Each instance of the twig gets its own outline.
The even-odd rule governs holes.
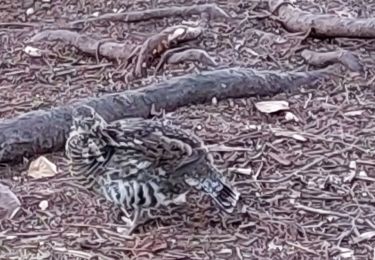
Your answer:
[[[331,211],[327,210],[319,209],[314,208],[300,204],[294,204],[293,206],[297,209],[301,209],[306,211],[323,215],[331,215],[341,217],[350,217],[350,215],[338,212]]]
[[[296,176],[303,171],[307,170],[308,169],[318,163],[324,160],[325,158],[325,156],[321,156],[316,159],[302,167],[293,172],[293,173],[286,176],[282,178],[275,180],[254,180],[254,182],[263,183],[281,183],[287,181],[295,176]]]
[[[66,254],[71,255],[75,257],[77,257],[87,259],[93,259],[91,258],[95,255],[81,251],[69,249],[67,249],[63,247],[52,247],[52,250],[57,252]],[[108,259],[107,257],[106,259]]]
[[[301,245],[298,245],[298,244],[287,241],[284,242],[289,245],[303,250],[314,255],[319,256],[319,254],[312,250],[308,248]]]

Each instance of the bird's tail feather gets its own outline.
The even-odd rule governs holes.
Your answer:
[[[185,183],[194,188],[198,190],[203,191],[209,195],[224,211],[228,213],[232,213],[238,202],[240,198],[240,194],[237,190],[224,180],[222,175],[216,168],[209,164],[204,161],[206,158],[201,156],[198,160],[194,160],[184,165],[177,171],[181,171],[184,175]],[[203,160],[203,162],[199,162],[199,160]]]
[[[239,192],[232,187],[231,187],[227,184],[221,181],[220,180],[221,185],[221,189],[215,192],[211,193],[210,194],[210,195],[213,199],[224,211],[228,213],[232,213],[234,210],[235,206],[236,206],[240,196]]]

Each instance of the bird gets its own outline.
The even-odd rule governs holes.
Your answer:
[[[186,203],[186,196],[192,188],[209,195],[218,206],[228,214],[233,213],[241,194],[228,182],[214,164],[213,158],[200,138],[176,126],[172,126],[152,119],[136,118],[130,118],[122,119],[109,123],[92,107],[87,105],[83,105],[74,109],[72,115],[72,127],[65,145],[66,154],[69,160],[69,169],[72,175],[78,176],[83,185],[89,189],[93,189],[120,207],[129,219],[127,208],[135,211],[133,219],[128,221],[129,226],[135,227],[142,210],[175,204],[181,204]]]

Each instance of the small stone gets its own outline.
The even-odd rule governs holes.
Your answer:
[[[39,208],[44,211],[45,210],[48,208],[49,204],[47,200],[42,200],[39,204]]]

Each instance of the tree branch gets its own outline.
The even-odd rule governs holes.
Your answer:
[[[109,122],[128,117],[149,117],[152,105],[158,110],[163,109],[167,111],[172,111],[179,107],[208,102],[214,97],[220,100],[230,98],[242,98],[260,95],[271,95],[303,87],[314,87],[316,81],[331,75],[331,69],[318,70],[306,72],[283,72],[259,71],[242,68],[231,68],[195,74],[191,74],[179,77],[134,91],[128,91],[79,101],[75,103],[45,111],[41,110],[29,112],[15,118],[0,121],[0,162],[16,162],[21,160],[25,157],[29,157],[39,154],[52,152],[61,150],[64,146],[71,124],[71,113],[73,108],[85,104],[92,106]]]

